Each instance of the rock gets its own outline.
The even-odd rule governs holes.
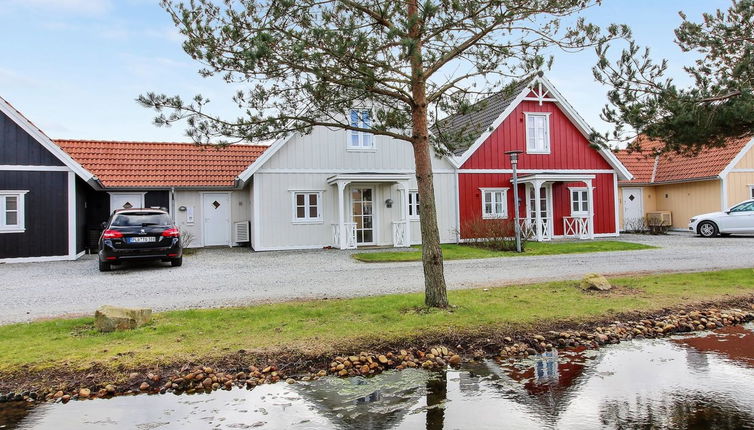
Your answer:
[[[152,312],[151,309],[134,309],[117,307],[106,305],[99,308],[95,313],[95,327],[101,332],[110,332],[118,330],[130,330],[142,326],[150,321]]]
[[[384,355],[379,355],[378,357],[378,361],[382,364],[387,364],[388,362],[388,358]]]
[[[288,378],[286,381],[287,384],[294,384],[296,383],[295,379],[291,378]]]
[[[81,388],[78,393],[78,396],[81,398],[89,398],[91,394],[91,393],[90,389],[86,388]]]
[[[580,285],[582,289],[587,290],[608,291],[612,289],[613,287],[605,277],[599,274],[595,273],[589,273],[583,277]]]
[[[139,388],[142,391],[146,391],[150,389],[150,387],[149,383],[145,382],[142,382]]]
[[[458,355],[454,355],[450,357],[449,362],[452,365],[457,365],[461,363],[461,357]]]
[[[71,398],[71,396],[66,394],[61,397],[61,401],[64,403],[67,403]]]

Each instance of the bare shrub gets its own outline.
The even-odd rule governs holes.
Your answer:
[[[475,246],[500,251],[516,251],[515,228],[515,221],[508,219],[487,219],[477,218],[464,223],[463,228],[464,235],[466,242]],[[522,228],[521,233],[521,251],[525,249],[526,243],[530,238]]]
[[[180,233],[181,247],[185,249],[189,247],[192,242],[194,238],[194,236],[192,232],[182,227],[180,228],[179,229]]]

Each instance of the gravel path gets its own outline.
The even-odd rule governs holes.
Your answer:
[[[205,249],[185,258],[183,267],[173,268],[161,263],[142,263],[108,273],[98,273],[95,256],[86,256],[78,261],[0,265],[0,324],[60,315],[91,313],[100,305],[143,306],[159,310],[237,305],[263,301],[278,301],[299,298],[329,298],[423,291],[421,263],[360,263],[350,258],[350,252],[330,250],[252,253],[246,248],[223,249]],[[478,286],[579,278],[586,273],[620,274],[642,272],[694,271],[730,268],[754,267],[754,237],[736,237],[705,239],[679,233],[666,236],[623,235],[621,240],[651,244],[663,248],[654,250],[450,261],[446,262],[446,275],[449,288],[458,289]]]

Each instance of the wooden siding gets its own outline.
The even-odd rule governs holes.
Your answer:
[[[508,218],[513,219],[514,214],[513,191],[511,181],[512,175],[508,174],[482,173],[461,173],[459,177],[461,238],[467,238],[464,228],[465,224],[482,217],[481,194],[480,188],[507,188]],[[595,208],[595,234],[601,234],[616,233],[615,219],[613,174],[597,174],[593,181]],[[581,181],[572,183],[552,183],[552,195],[554,226],[554,235],[563,235],[563,216],[570,216],[570,196],[568,187],[585,187]],[[524,186],[520,184],[519,195],[521,202],[519,214],[522,218],[526,217],[526,208],[527,196]]]
[[[656,211],[670,211],[672,215],[672,228],[688,229],[688,221],[692,216],[721,210],[721,181],[717,180],[705,181],[655,186],[656,202]]]
[[[750,192],[750,187],[754,185],[754,171],[748,172],[735,172],[735,171],[728,174],[727,180],[728,192],[728,200],[727,204],[728,208],[742,201],[747,200],[752,198]]]
[[[504,152],[512,150],[526,151],[526,135],[524,119],[524,112],[550,112],[550,154],[521,154],[519,160],[519,168],[540,170],[555,169],[613,169],[596,149],[592,148],[587,140],[571,122],[555,103],[547,102],[540,105],[532,101],[523,101],[510,115],[486,140],[477,150],[460,168],[465,169],[511,169],[509,158]]]
[[[24,199],[25,207],[25,233],[0,233],[0,258],[15,258],[49,256],[63,256],[68,254],[68,172],[3,171],[0,174],[0,189],[9,190],[29,190]]]
[[[754,169],[754,148],[750,148],[744,156],[739,161],[734,167],[734,169]]]
[[[63,166],[64,164],[6,115],[0,111],[0,165],[34,165]]]

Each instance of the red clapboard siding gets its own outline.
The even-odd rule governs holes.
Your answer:
[[[524,112],[550,112],[550,141],[551,154],[520,154],[519,168],[544,170],[551,169],[613,169],[597,151],[590,146],[587,140],[571,122],[555,103],[545,102],[540,106],[538,102],[530,101],[523,101],[471,156],[460,168],[465,169],[510,169],[510,164],[504,152],[512,150],[526,150]]]

